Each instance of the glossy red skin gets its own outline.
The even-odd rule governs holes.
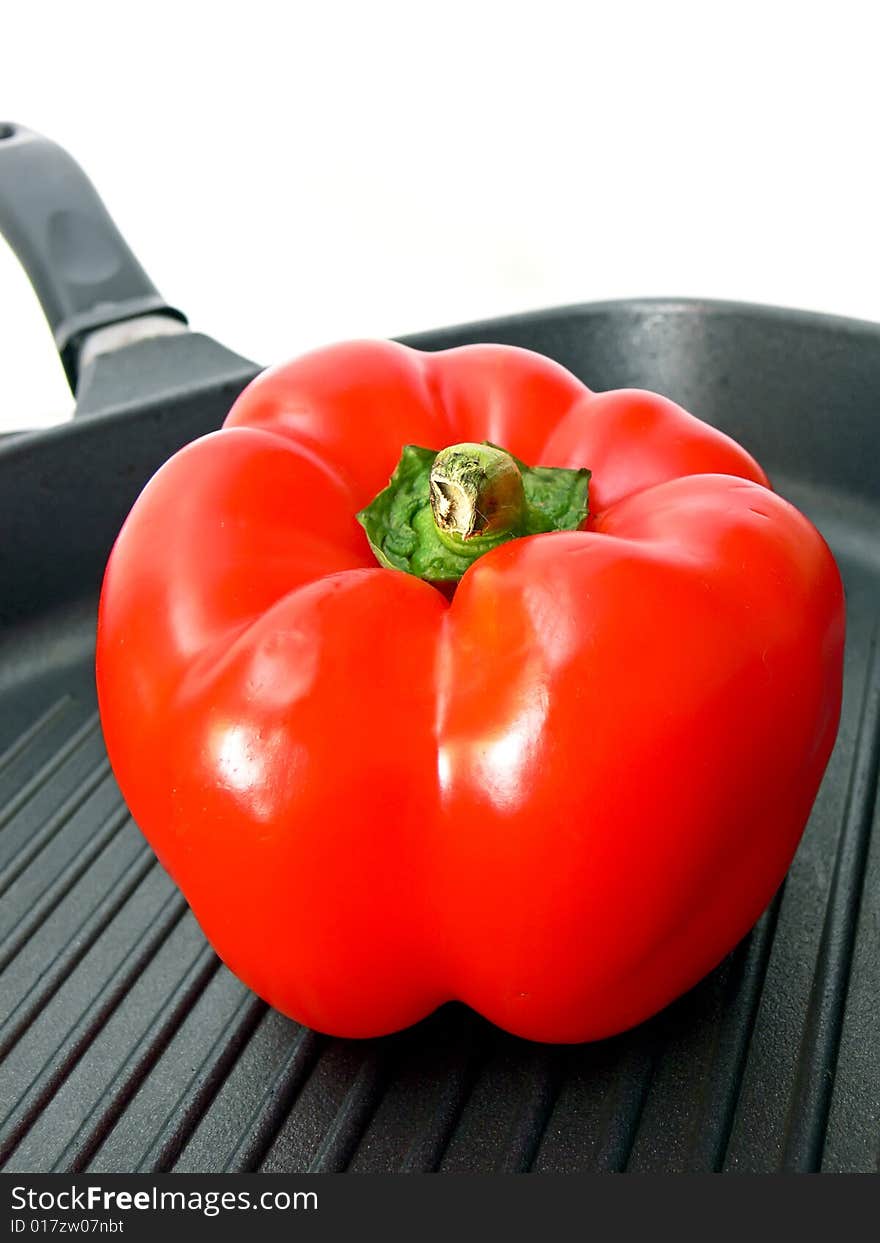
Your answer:
[[[100,609],[97,676],[102,721],[114,770],[135,818],[188,899],[210,941],[235,973],[278,1009],[324,1032],[362,1037],[398,1030],[449,999],[461,999],[512,1033],[544,1041],[582,1041],[615,1033],[651,1015],[709,971],[751,926],[776,890],[793,855],[833,745],[840,711],[844,599],[834,559],[809,521],[769,489],[761,468],[738,445],[661,397],[633,390],[592,395],[562,367],[530,352],[486,344],[429,355],[388,343],[362,342],[323,349],[263,374],[239,397],[222,430],[183,448],[148,484],[123,528],[108,565]],[[534,536],[501,546],[472,565],[450,603],[434,586],[377,566],[354,515],[385,485],[406,442],[438,448],[464,440],[492,440],[530,463],[592,469],[591,514],[587,531]]]

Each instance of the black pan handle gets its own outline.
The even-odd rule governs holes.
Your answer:
[[[76,393],[80,350],[90,332],[144,315],[165,315],[186,323],[185,316],[165,303],[122,237],[85,173],[65,150],[39,134],[17,124],[0,122],[0,227],[33,284],[51,328],[72,390]]]

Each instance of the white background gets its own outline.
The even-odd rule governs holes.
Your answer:
[[[358,335],[385,336],[557,303],[642,295],[684,294],[760,301],[880,319],[880,71],[871,4],[665,3],[382,3],[165,3],[10,4],[0,31],[0,117],[39,129],[72,151],[94,180],[126,237],[167,299],[190,314],[191,324],[260,362],[279,360],[318,343]],[[70,413],[70,398],[39,308],[16,261],[0,242],[0,430],[56,422]]]

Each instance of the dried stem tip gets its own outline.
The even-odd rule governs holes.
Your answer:
[[[430,498],[434,522],[440,532],[464,540],[480,536],[497,536],[518,528],[522,521],[525,501],[522,475],[514,458],[504,450],[488,444],[464,443],[447,447],[437,454],[430,472]]]

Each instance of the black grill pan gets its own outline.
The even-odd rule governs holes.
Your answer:
[[[636,301],[569,307],[423,334],[408,340],[427,350],[483,339],[528,346],[556,358],[595,388],[641,386],[661,391],[742,441],[829,538],[846,580],[849,622],[845,700],[839,740],[800,850],[782,889],[751,934],[708,979],[655,1019],[618,1038],[582,1047],[541,1047],[506,1036],[458,1005],[446,1007],[413,1030],[367,1043],[328,1039],[292,1024],[251,995],[221,966],[128,815],[109,771],[96,713],[92,668],[96,597],[110,543],[142,484],[174,449],[217,426],[256,366],[184,327],[134,260],[81,171],[61,149],[18,126],[5,126],[0,139],[0,222],[37,287],[78,399],[75,421],[46,432],[6,437],[0,450],[0,1154],[9,1171],[814,1171],[874,1171],[880,1145],[880,835],[876,826],[880,696],[877,625],[880,594],[880,328],[872,324],[753,306],[686,300]]]

